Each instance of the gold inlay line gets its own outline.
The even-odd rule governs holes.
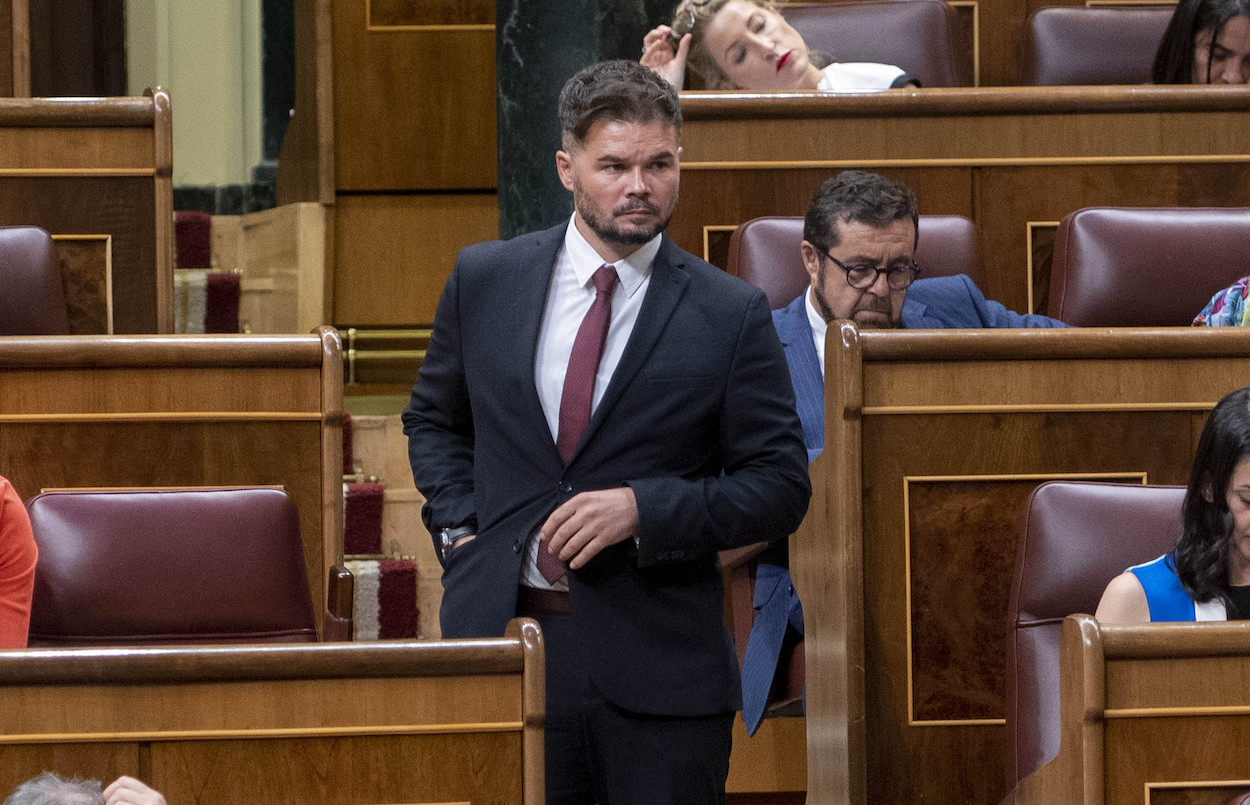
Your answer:
[[[42,176],[51,177],[74,176],[118,177],[151,177],[156,175],[156,170],[152,168],[0,168],[0,177],[38,177]]]
[[[1042,403],[965,405],[961,404],[910,406],[865,406],[862,410],[862,415],[907,415],[930,414],[1029,413],[1097,412],[1152,411],[1210,411],[1216,403],[1198,402],[1148,403]]]
[[[1223,706],[1192,706],[1141,708],[1113,708],[1105,709],[1103,715],[1105,719],[1129,719],[1158,717],[1163,718],[1195,716],[1219,716],[1250,715],[1250,705],[1227,705]]]
[[[1250,162],[1250,155],[1238,154],[1209,154],[1205,155],[1152,155],[1130,156],[1008,157],[908,158],[876,158],[821,160],[791,160],[691,161],[682,163],[682,170],[763,170],[865,167],[999,167],[1125,165],[1182,164],[1237,164]]]
[[[185,741],[198,740],[300,738],[487,733],[521,732],[523,725],[521,721],[454,724],[426,724],[283,728],[254,729],[180,730],[161,730],[118,732],[107,732],[8,734],[0,735],[0,745],[44,744],[49,743],[103,743],[137,741]]]
[[[7,424],[11,423],[106,422],[199,422],[222,421],[321,421],[323,413],[314,411],[281,412],[273,411],[207,411],[203,412],[181,411],[177,412],[117,412],[14,414],[0,414],[0,423]]]

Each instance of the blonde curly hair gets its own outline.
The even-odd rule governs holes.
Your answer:
[[[676,8],[671,26],[674,36],[678,40],[688,32],[692,35],[688,59],[688,67],[701,81],[706,89],[731,89],[731,82],[707,49],[705,40],[708,22],[731,0],[684,0]],[[770,12],[779,13],[772,0],[742,0]]]

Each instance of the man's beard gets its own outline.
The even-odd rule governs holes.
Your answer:
[[[671,218],[672,210],[665,216],[661,208],[648,200],[636,199],[613,210],[611,217],[603,218],[598,208],[585,197],[580,185],[574,178],[574,205],[579,216],[596,235],[606,243],[616,246],[640,246],[646,243],[665,230]],[[634,211],[646,211],[657,217],[651,226],[623,228],[614,222],[615,217],[627,214]]]
[[[847,318],[856,323],[860,323],[856,316],[857,312],[870,311],[881,314],[886,321],[876,320],[870,327],[877,328],[897,328],[901,326],[901,322],[895,319],[889,296],[879,297],[864,293],[857,302],[855,307]],[[822,292],[826,284],[827,267],[822,259],[817,272],[817,285],[813,287],[812,297],[817,311],[827,323],[831,323],[836,317]]]

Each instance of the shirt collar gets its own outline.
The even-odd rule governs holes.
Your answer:
[[[612,264],[617,270],[621,290],[628,297],[637,292],[651,271],[654,260],[662,244],[663,233],[657,235],[627,257]],[[579,286],[583,287],[589,284],[592,276],[605,262],[577,229],[575,215],[566,229],[564,246]]]

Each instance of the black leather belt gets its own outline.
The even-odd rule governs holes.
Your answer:
[[[568,615],[571,611],[569,594],[565,592],[520,586],[518,592],[518,599],[517,603],[518,615],[524,616],[535,615]]]

